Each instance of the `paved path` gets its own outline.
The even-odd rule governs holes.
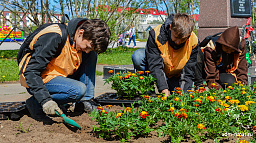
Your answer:
[[[0,102],[11,102],[20,101],[24,101],[32,95],[29,95],[24,87],[20,86],[20,83],[16,82],[17,83],[0,83]],[[115,90],[111,89],[111,85],[108,84],[104,85],[104,81],[103,76],[96,76],[95,91],[95,97],[96,97],[104,93],[109,92],[115,92]],[[103,71],[103,66],[105,65],[97,65],[96,70],[101,71]]]
[[[3,42],[0,46],[0,50],[16,50],[20,48],[20,45],[18,43],[14,42]],[[137,42],[136,45],[137,43],[137,47],[141,48],[145,48],[146,44],[146,42]],[[109,44],[108,48],[112,48],[113,46],[113,48],[117,47],[117,43],[114,43],[114,47],[112,42],[111,44]],[[130,47],[133,47],[134,43],[132,42],[131,41]],[[20,44],[22,44],[21,41]]]

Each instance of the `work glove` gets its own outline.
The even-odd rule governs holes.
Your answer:
[[[43,111],[48,115],[55,115],[55,111],[57,111],[59,114],[61,112],[62,113],[61,109],[59,108],[57,103],[55,101],[51,100],[49,101],[47,101],[47,102],[43,104]]]

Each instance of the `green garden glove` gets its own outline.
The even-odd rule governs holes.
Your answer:
[[[48,101],[44,104],[43,105],[43,111],[48,115],[55,115],[56,114],[55,111],[59,111],[58,112],[62,110],[58,107],[58,105],[55,101],[51,100],[49,101]]]

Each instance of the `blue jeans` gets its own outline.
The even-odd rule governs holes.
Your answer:
[[[82,57],[82,62],[80,66],[76,72],[74,74],[67,77],[58,76],[54,78],[45,84],[45,85],[51,96],[53,100],[59,104],[65,104],[71,102],[76,102],[81,100],[82,101],[91,99],[94,97],[95,79],[96,66],[97,58],[97,54],[93,51],[87,54],[84,51]],[[29,89],[27,89],[29,93],[30,93]]]
[[[134,46],[136,46],[135,37],[135,35],[131,36],[133,37],[129,37],[129,41],[128,45],[130,45],[131,41],[132,39],[134,43]]]
[[[134,52],[132,56],[132,58],[133,64],[135,69],[139,71],[144,71],[149,70],[149,68],[148,64],[146,60],[146,56],[145,49],[139,49],[135,51]],[[176,87],[179,87],[179,83],[180,77],[173,77],[165,79],[167,80],[168,86],[170,91],[174,91]]]

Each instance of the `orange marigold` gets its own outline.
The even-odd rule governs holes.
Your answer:
[[[99,110],[103,110],[103,107],[99,106],[96,108]]]
[[[248,141],[244,140],[240,140],[239,143],[250,143]]]
[[[226,96],[225,99],[226,100],[232,99],[230,96]]]
[[[148,112],[146,111],[140,111],[142,112],[138,115],[141,116],[144,120],[145,118],[145,117],[149,116]]]
[[[203,124],[199,124],[198,123],[197,128],[203,130],[201,129],[205,129],[204,125]]]
[[[138,71],[139,74],[144,74],[144,71]]]
[[[113,70],[109,70],[109,71],[107,72],[111,74],[115,72]]]
[[[109,108],[113,107],[113,105],[106,105],[107,108]]]
[[[212,102],[216,101],[215,100],[213,96],[208,96],[207,99]]]
[[[145,71],[146,74],[150,73],[150,71]]]
[[[211,86],[215,88],[217,87],[216,83],[211,83]]]
[[[142,76],[140,76],[139,79],[143,80],[145,78]]]
[[[234,88],[231,86],[226,87],[232,90]]]
[[[177,97],[174,99],[176,102],[180,102],[181,101],[179,97]]]
[[[126,107],[124,110],[125,114],[127,112],[132,112],[132,108],[130,107]]]
[[[252,127],[254,131],[255,130],[256,130],[256,125]]]

